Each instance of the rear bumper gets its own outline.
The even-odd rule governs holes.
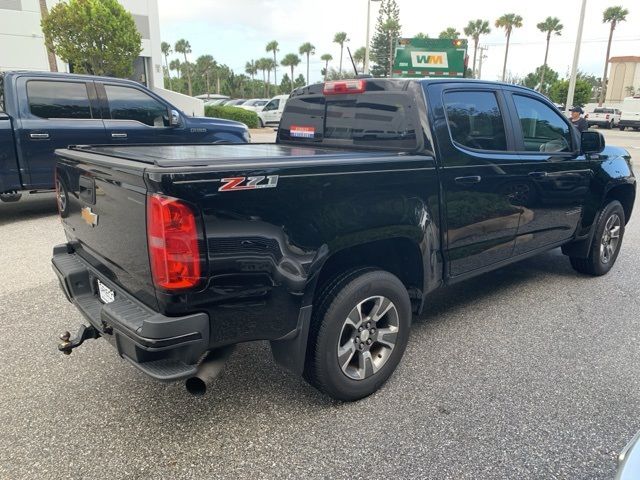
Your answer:
[[[618,125],[612,120],[593,120],[587,119],[587,122],[589,126],[600,126],[600,127],[604,126],[613,125]]]
[[[72,252],[66,244],[54,247],[52,262],[53,269],[68,300],[72,302],[89,322],[116,348],[120,356],[151,377],[160,381],[173,381],[191,377],[196,371],[198,362],[208,350],[209,340],[209,316],[205,313],[198,313],[180,317],[168,317],[155,312],[99,273],[79,256]],[[115,301],[105,305],[99,298],[97,291],[97,279],[115,292]]]

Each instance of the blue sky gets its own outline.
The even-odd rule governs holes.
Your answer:
[[[193,59],[202,54],[211,54],[218,62],[226,64],[238,73],[243,73],[246,61],[266,56],[265,45],[270,39],[280,42],[279,58],[298,49],[307,40],[316,46],[316,55],[311,57],[311,81],[320,80],[321,55],[328,52],[335,58],[330,66],[338,67],[339,46],[331,41],[336,31],[348,32],[352,51],[365,44],[366,14],[367,0],[299,0],[295,1],[257,0],[222,1],[218,0],[159,0],[161,39],[173,44],[178,38],[185,38],[191,42]],[[553,37],[548,64],[562,75],[568,71],[573,57],[581,0],[539,0],[535,2],[486,0],[482,1],[460,0],[454,3],[419,0],[398,0],[403,37],[423,31],[433,37],[450,25],[461,31],[469,20],[479,18],[489,20],[491,25],[503,13],[516,13],[524,18],[524,27],[513,32],[509,54],[508,71],[523,76],[543,63],[545,38],[535,25],[550,15],[559,17],[565,27],[561,37]],[[602,10],[613,5],[621,5],[630,10],[629,18],[616,29],[611,56],[640,55],[640,5],[637,1],[623,0],[614,1],[588,0],[579,69],[600,76],[603,68],[609,29],[602,21]],[[505,37],[501,30],[492,27],[492,33],[482,38],[480,43],[489,46],[483,65],[483,78],[493,80],[500,76],[505,49]],[[377,3],[372,3],[371,28],[373,32],[377,13]],[[301,64],[295,74],[304,73],[305,67]],[[345,58],[344,68],[349,67]]]

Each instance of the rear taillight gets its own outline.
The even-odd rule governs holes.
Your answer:
[[[357,94],[364,93],[366,89],[366,84],[365,80],[341,80],[339,81],[332,81],[324,83],[323,94],[326,95],[349,94]]]
[[[153,281],[156,286],[168,290],[174,290],[190,288],[198,284],[200,280],[201,270],[197,224],[194,212],[188,205],[174,198],[153,194],[147,198],[147,234],[151,269]]]

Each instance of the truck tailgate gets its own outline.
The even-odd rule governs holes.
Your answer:
[[[100,162],[82,161],[60,154],[56,174],[60,182],[58,188],[66,194],[68,206],[61,214],[65,232],[76,253],[111,281],[121,286],[136,298],[152,308],[158,308],[150,270],[146,231],[146,191],[143,168],[133,162]]]

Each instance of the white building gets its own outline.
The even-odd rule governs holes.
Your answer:
[[[40,24],[41,16],[39,0],[0,0],[0,71],[13,70],[30,70],[49,71],[49,65],[42,30]],[[142,51],[135,63],[133,79],[153,88],[163,88],[163,81],[161,43],[157,0],[117,0],[132,14],[142,38]],[[59,72],[69,72],[69,66],[57,58]],[[46,0],[49,9],[60,0]]]

